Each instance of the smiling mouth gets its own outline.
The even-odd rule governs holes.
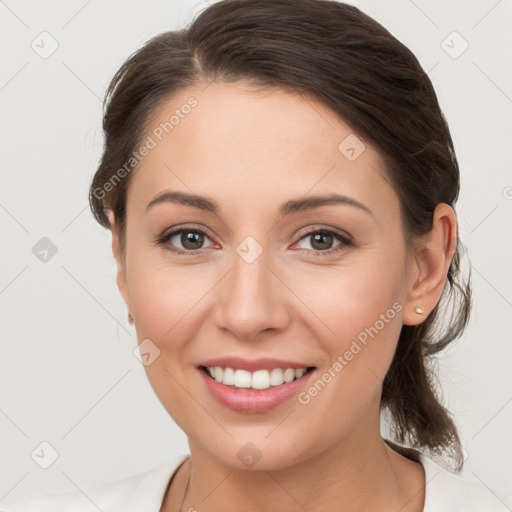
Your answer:
[[[299,379],[317,368],[313,366],[298,369],[290,368],[275,368],[271,370],[264,369],[251,372],[246,370],[230,368],[199,366],[200,369],[210,378],[226,386],[233,388],[240,388],[258,390],[264,390],[273,387],[277,387]]]

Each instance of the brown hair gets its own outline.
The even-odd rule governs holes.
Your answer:
[[[431,231],[434,208],[441,202],[454,207],[459,191],[459,170],[450,133],[430,80],[411,51],[374,20],[353,6],[330,0],[226,0],[215,3],[200,13],[187,29],[166,32],[150,40],[130,57],[115,74],[105,96],[103,125],[105,140],[104,152],[90,188],[90,205],[97,222],[110,229],[105,209],[113,209],[119,230],[121,251],[124,255],[127,186],[133,173],[126,170],[126,165],[144,134],[144,128],[157,106],[178,90],[205,81],[243,81],[265,87],[285,88],[315,97],[341,117],[360,138],[374,145],[383,158],[388,176],[400,198],[404,232],[408,241]],[[468,321],[471,307],[470,274],[465,281],[458,273],[462,247],[459,239],[440,301],[424,322],[416,326],[403,326],[394,357],[383,384],[381,407],[390,414],[392,431],[397,441],[435,453],[448,452],[461,469],[463,462],[461,445],[455,424],[437,396],[431,357],[461,335]],[[448,313],[441,323],[440,310]]]

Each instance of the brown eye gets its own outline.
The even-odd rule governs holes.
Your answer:
[[[193,228],[181,228],[166,233],[155,242],[158,245],[164,246],[170,250],[179,253],[184,253],[201,252],[198,250],[203,249],[204,240],[209,238],[205,232],[199,229]]]
[[[311,240],[311,245],[314,250],[325,250],[330,249],[332,245],[335,240],[333,235],[326,233],[320,232],[312,235],[308,235]]]
[[[193,231],[185,230],[186,231],[181,231],[179,241],[183,246],[185,250],[195,250],[201,248],[204,241],[204,234],[197,231]]]
[[[328,254],[342,250],[353,244],[349,237],[340,234],[331,230],[314,230],[316,231],[311,231],[303,235],[298,243],[303,240],[309,240],[310,247],[302,248],[309,252],[318,253],[318,254],[327,253]],[[337,241],[338,243],[333,246]]]

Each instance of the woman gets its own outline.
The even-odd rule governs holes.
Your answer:
[[[187,435],[191,453],[175,458],[149,472],[87,491],[37,498],[12,506],[10,510],[199,511],[223,510],[455,512],[508,510],[512,507],[512,497],[451,473],[430,458],[442,453],[461,469],[462,449],[454,421],[436,397],[429,358],[461,335],[470,315],[471,285],[459,275],[460,244],[454,207],[459,193],[459,170],[449,130],[429,79],[412,53],[384,28],[352,6],[323,0],[226,0],[210,5],[186,30],[164,33],[150,41],[124,64],[112,80],[106,97],[104,154],[90,188],[91,209],[99,223],[113,232],[112,250],[118,266],[117,283],[137,332],[141,357],[151,385],[166,410]],[[386,415],[395,443],[381,436],[381,413]]]

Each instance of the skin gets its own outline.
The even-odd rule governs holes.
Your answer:
[[[393,357],[402,324],[412,325],[422,322],[439,301],[456,243],[456,216],[448,204],[437,205],[433,231],[408,246],[400,220],[399,199],[387,177],[379,155],[369,143],[356,161],[349,161],[337,148],[353,130],[322,104],[283,89],[257,90],[243,82],[202,84],[179,91],[158,108],[150,124],[154,128],[194,95],[199,104],[142,160],[132,177],[127,196],[126,251],[120,254],[119,235],[112,212],[113,252],[118,265],[117,284],[134,319],[138,340],[150,339],[160,350],[160,356],[145,368],[152,387],[167,411],[188,436],[191,458],[181,465],[167,489],[161,511],[178,511],[190,478],[182,511],[193,507],[200,512],[245,510],[316,511],[332,510],[413,512],[423,510],[425,477],[421,464],[409,460],[388,447],[381,438],[379,413],[382,382]],[[215,401],[205,387],[195,366],[208,358],[231,355],[253,358],[266,356],[303,362],[325,372],[366,327],[371,326],[397,302],[403,307],[368,343],[306,406],[293,399],[268,412],[250,415],[229,410]],[[373,214],[349,205],[330,205],[281,217],[277,210],[284,201],[336,191],[365,204]],[[222,208],[218,215],[184,205],[163,202],[146,211],[150,199],[165,189],[209,196]],[[195,250],[193,245],[182,246],[180,234],[160,247],[153,242],[164,232],[184,224],[207,232],[198,255],[178,255],[168,248]],[[323,250],[303,228],[348,233],[355,241],[338,252],[326,252],[342,243],[335,239]],[[261,245],[263,253],[249,265],[235,250],[248,235]],[[249,441],[261,452],[261,459],[249,469],[236,454]],[[308,249],[316,248],[325,254],[308,255]],[[418,305],[425,311],[421,316],[413,311]]]

